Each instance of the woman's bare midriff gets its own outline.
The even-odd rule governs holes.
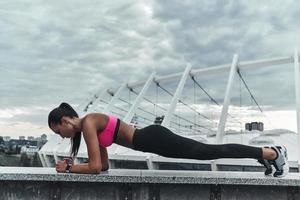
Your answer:
[[[122,121],[120,121],[119,132],[118,130],[118,135],[116,143],[123,146],[130,148],[134,148],[133,147],[132,141],[135,129],[131,126],[130,126]]]

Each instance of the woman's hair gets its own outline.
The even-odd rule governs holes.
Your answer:
[[[56,108],[51,111],[48,116],[48,126],[50,127],[51,124],[61,124],[61,120],[64,116],[73,118],[74,117],[79,117],[76,111],[67,103],[63,102]],[[77,131],[74,138],[71,138],[71,156],[74,158],[77,154],[80,146],[81,138],[81,132],[79,131],[78,133]]]

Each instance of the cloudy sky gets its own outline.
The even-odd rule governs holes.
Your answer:
[[[181,1],[130,0],[100,1],[63,1],[1,0],[0,8],[0,135],[32,135],[37,136],[51,133],[47,126],[47,116],[49,111],[64,100],[75,106],[83,103],[90,96],[101,88],[109,86],[114,87],[124,81],[133,82],[137,80],[143,80],[154,70],[160,75],[182,72],[187,63],[191,63],[194,69],[202,68],[231,62],[234,53],[238,53],[241,61],[253,60],[283,56],[292,56],[295,45],[298,48],[300,39],[298,21],[300,14],[299,3],[295,1],[228,1],[197,1],[193,0]],[[285,65],[274,68],[269,68],[253,72],[245,70],[244,75],[255,96],[262,105],[268,106],[273,125],[288,119],[285,128],[295,129],[293,65]],[[222,100],[223,93],[215,93],[215,98]],[[207,81],[207,87],[214,88],[213,81]],[[237,106],[240,101],[232,99]],[[225,83],[228,78],[224,76]]]

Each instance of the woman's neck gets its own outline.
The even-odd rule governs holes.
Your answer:
[[[73,123],[72,123],[76,131],[82,131],[82,118],[79,118],[75,117],[77,118],[72,118]]]

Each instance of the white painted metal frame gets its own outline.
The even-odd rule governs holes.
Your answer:
[[[85,109],[87,108],[88,111],[90,109],[90,105],[92,105],[92,107],[95,103],[95,102],[97,99],[98,98],[97,95],[99,92],[99,91],[97,92],[89,98],[87,100],[87,104],[80,105],[78,108],[77,106],[77,108],[79,115],[80,116],[81,116],[86,112]]]
[[[93,110],[95,107],[97,103],[97,100],[101,99],[107,92],[107,90],[102,90],[100,94],[99,94],[97,98],[94,99],[92,104],[88,109],[88,111],[93,111]]]
[[[289,57],[283,57],[253,61],[249,61],[239,62],[239,68],[242,69],[253,68],[264,67],[283,64],[288,64],[293,63],[293,56]],[[191,70],[190,75],[193,76],[203,76],[208,74],[212,74],[221,73],[230,69],[231,65],[232,64],[223,64],[225,65],[211,66],[200,69],[197,69]],[[168,75],[165,76],[161,76],[155,77],[155,82],[159,83],[164,82],[170,81],[178,79],[182,76],[182,73],[177,73]],[[145,84],[145,81],[137,81],[139,82],[128,83],[128,87],[131,88],[142,86]],[[111,93],[115,93],[116,89],[109,89],[108,92]]]
[[[39,158],[41,161],[43,167],[46,167],[47,166],[45,158],[43,154],[43,152],[42,154],[39,150],[38,154]]]
[[[288,64],[293,63],[293,56],[287,56],[285,57],[279,57],[275,58],[258,60],[252,61],[243,61],[239,62],[239,69],[243,69],[254,68],[271,66],[284,64]],[[226,71],[230,69],[232,63],[227,64],[215,66],[204,67],[206,68],[198,67],[202,69],[195,69],[191,70],[190,75],[193,76],[200,76],[210,74],[220,73]],[[177,73],[168,75],[164,76],[161,76],[155,77],[155,82],[159,82],[158,83],[166,81],[171,81],[177,79],[179,79],[182,75],[182,73]],[[132,83],[128,83],[128,87],[131,88],[142,86],[145,84],[145,81],[139,81]],[[115,93],[114,91],[116,90],[112,89],[109,89],[111,90],[107,90],[111,93]],[[195,68],[197,67],[192,67]]]
[[[268,59],[254,61],[240,62],[238,64],[239,69],[254,68],[267,66],[271,66],[283,64],[289,64],[294,63],[295,73],[295,91],[296,95],[297,115],[297,121],[298,143],[298,166],[300,169],[300,80],[299,57],[297,49],[295,47],[294,55],[292,56],[281,57]],[[224,101],[224,105],[230,103],[230,91],[232,84],[234,77],[234,73],[236,72],[237,64],[238,57],[236,55],[236,64],[234,64],[235,56],[231,64],[227,64],[216,66],[209,67],[202,69],[189,70],[189,74],[192,76],[200,76],[210,74],[214,74],[226,71],[230,69],[231,70]],[[121,91],[126,87],[133,88],[144,85],[146,81],[141,81],[133,83],[123,84],[116,90],[108,90],[104,91],[114,95],[105,110],[110,113],[111,108],[119,96]],[[182,73],[177,73],[175,74],[171,74],[166,76],[162,76],[154,77],[154,81],[158,83],[178,79],[182,76],[183,77]],[[38,152],[44,166],[52,166],[48,158],[50,152],[41,151],[43,152]],[[223,105],[222,114],[223,118],[219,121],[226,124],[226,117],[228,110]],[[172,116],[178,100],[182,91],[180,93],[178,90],[178,98],[171,99],[176,103],[173,109],[172,113],[170,108],[170,114],[168,114],[168,118]],[[222,130],[224,130],[223,126],[220,125],[218,134],[218,138],[221,143],[222,140]],[[169,124],[166,120],[162,123]],[[184,83],[180,84],[183,88]],[[179,85],[176,89],[179,90]],[[50,156],[56,156],[54,154]],[[187,68],[185,72],[186,74]]]
[[[224,101],[221,114],[216,137],[216,143],[223,143],[224,133],[226,121],[227,120],[228,110],[231,98],[231,93],[235,77],[237,70],[238,59],[238,55],[236,53],[233,58],[228,81],[226,89]]]
[[[111,114],[111,109],[116,101],[120,96],[121,92],[127,87],[127,83],[123,83],[119,88],[115,94],[114,92],[114,95],[107,106],[104,110],[103,112],[106,113]]]
[[[300,84],[299,71],[300,73],[299,66],[299,61],[298,52],[297,48],[295,48],[294,53],[294,61],[295,79],[295,89],[296,103],[297,121],[297,127],[298,145],[298,167],[300,170]]]
[[[136,111],[136,110],[142,99],[145,95],[146,92],[149,88],[154,79],[155,73],[153,72],[149,77],[143,88],[139,94],[138,97],[136,97],[135,101],[124,118],[123,121],[127,123],[130,123]]]
[[[167,127],[171,126],[170,125],[170,122],[174,112],[177,105],[177,103],[182,93],[182,91],[188,76],[190,74],[191,68],[191,66],[192,65],[188,64],[183,74],[179,84],[173,97],[171,101],[170,105],[164,118],[161,125]]]

